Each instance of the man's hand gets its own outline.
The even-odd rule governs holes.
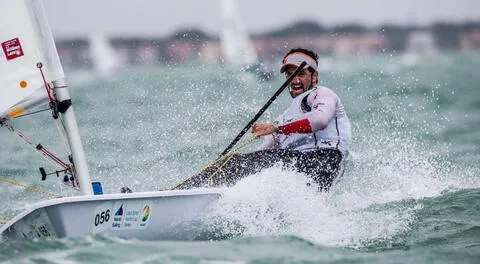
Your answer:
[[[254,124],[252,128],[252,134],[257,138],[262,136],[272,134],[276,132],[275,126],[271,123],[256,123],[258,124]]]

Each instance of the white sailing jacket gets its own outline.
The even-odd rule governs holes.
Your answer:
[[[299,95],[293,99],[290,107],[281,115],[275,120],[274,124],[279,125],[280,127],[302,119],[307,119],[311,127],[311,133],[274,134],[273,136],[266,136],[262,148],[277,148],[299,150],[312,150],[320,148],[338,148],[346,157],[351,143],[351,126],[343,105],[339,97],[331,89],[322,86],[318,86]]]

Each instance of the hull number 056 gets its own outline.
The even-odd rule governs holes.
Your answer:
[[[107,211],[102,211],[102,212],[95,215],[95,226],[96,226],[100,225],[109,221],[110,217],[110,209],[105,210]]]

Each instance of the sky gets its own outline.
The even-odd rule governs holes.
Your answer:
[[[221,16],[220,0],[77,0],[44,0],[45,6],[52,30],[55,36],[64,37],[87,34],[91,32],[100,33],[115,36],[168,36],[178,30],[190,28],[197,28],[211,34],[218,34],[221,23]],[[401,25],[415,24],[428,25],[436,21],[462,22],[468,20],[480,21],[480,0],[332,0],[328,1],[320,0],[294,0],[290,1],[274,0],[238,0],[238,9],[248,31],[255,33],[259,33],[282,28],[297,21],[303,20],[314,21],[326,26],[330,26],[353,22],[360,23],[372,27],[387,23],[395,23]]]

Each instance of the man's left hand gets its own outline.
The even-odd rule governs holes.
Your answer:
[[[258,124],[254,124],[252,128],[252,133],[256,138],[266,135],[273,134],[275,131],[275,126],[271,123],[256,123]]]

